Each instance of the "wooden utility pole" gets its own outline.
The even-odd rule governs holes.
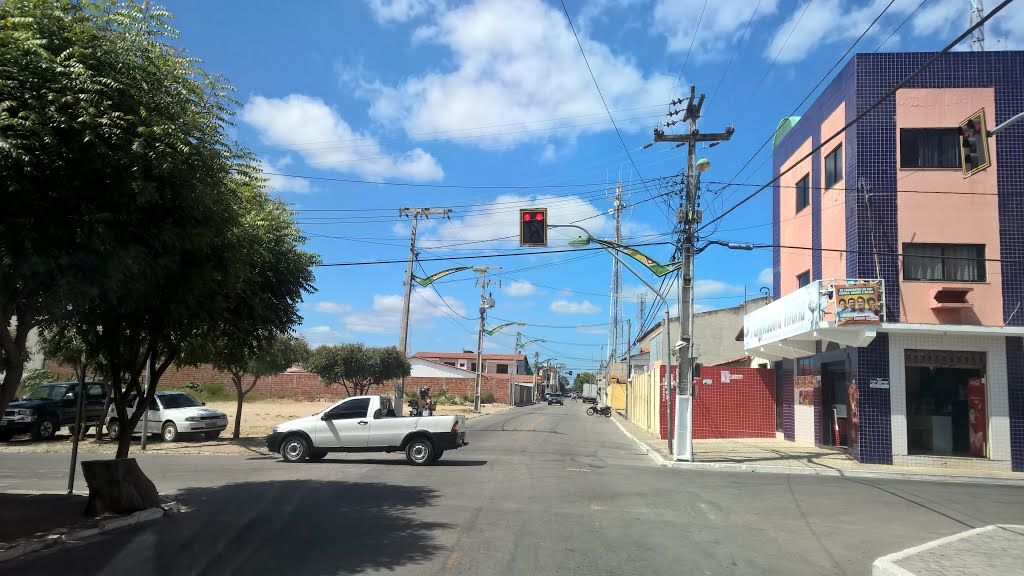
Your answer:
[[[407,269],[404,284],[403,310],[401,320],[399,349],[406,358],[408,355],[408,337],[412,282],[416,252],[417,223],[420,216],[427,217],[431,215],[440,215],[450,220],[450,210],[446,209],[418,208],[399,208],[399,215],[412,218],[412,224],[410,246]],[[394,404],[397,415],[401,416],[404,409],[404,377],[400,377],[396,380],[395,389],[395,400]]]
[[[675,396],[675,418],[676,440],[673,446],[673,456],[692,460],[692,371],[693,309],[694,303],[693,286],[696,225],[700,223],[700,215],[697,209],[699,178],[696,156],[697,144],[701,142],[712,142],[711,147],[731,138],[735,130],[729,126],[723,133],[701,133],[697,126],[705,96],[701,94],[697,99],[695,86],[691,85],[685,110],[673,110],[669,115],[683,114],[682,122],[689,122],[689,133],[668,135],[658,128],[654,132],[654,142],[676,142],[678,146],[686,145],[688,149],[685,187],[681,195],[677,223],[682,226],[677,240],[683,261],[679,286],[679,303],[681,345],[677,346],[678,359],[677,374],[677,392]],[[665,124],[671,126],[681,121],[673,120]],[[675,100],[672,105],[682,104],[683,100]]]

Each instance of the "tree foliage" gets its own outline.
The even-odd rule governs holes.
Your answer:
[[[204,71],[199,60],[184,54],[166,11],[132,3],[37,0],[7,0],[0,9],[0,205],[0,322],[19,319],[13,339],[0,329],[0,345],[13,366],[24,356],[21,326],[54,325],[73,331],[87,349],[102,357],[108,369],[117,416],[123,422],[117,457],[126,458],[132,431],[149,403],[162,375],[192,342],[214,340],[228,332],[254,348],[298,323],[298,301],[311,289],[316,256],[301,250],[302,239],[286,207],[266,194],[264,181],[252,154],[228,139],[226,129],[236,106],[230,85]],[[141,375],[150,357],[155,367],[148,394],[142,394]],[[129,419],[124,400],[133,391],[144,399]],[[8,401],[6,378],[0,401]]]
[[[573,391],[582,394],[583,390],[585,384],[597,384],[597,378],[595,374],[588,372],[581,372],[576,375],[573,381]]]
[[[366,347],[361,343],[354,344],[322,345],[313,349],[305,365],[307,370],[318,375],[325,384],[340,384],[349,396],[366,395],[373,385],[381,385],[396,378],[408,376],[411,372],[411,366],[407,358],[395,347]]]

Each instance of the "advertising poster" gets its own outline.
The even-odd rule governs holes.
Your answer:
[[[864,283],[860,284],[835,285],[835,292],[834,313],[836,325],[857,324],[879,324],[883,316],[882,303],[879,291],[879,286],[875,284]]]
[[[986,457],[986,432],[987,424],[985,400],[985,389],[984,382],[979,378],[970,378],[967,387],[967,395],[970,435],[969,451],[972,456],[981,457]]]
[[[810,406],[815,406],[815,392],[820,380],[820,376],[796,376],[794,380],[795,401],[797,405]]]

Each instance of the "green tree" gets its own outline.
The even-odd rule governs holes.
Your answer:
[[[597,378],[595,374],[588,372],[581,372],[576,375],[573,382],[573,391],[581,395],[585,384],[597,384]]]
[[[373,385],[381,385],[396,378],[408,376],[411,372],[411,366],[407,358],[395,347],[384,347],[368,348],[359,342],[354,344],[322,345],[313,349],[305,365],[307,370],[318,375],[326,385],[340,384],[349,396],[366,395]]]
[[[283,372],[295,364],[303,361],[309,355],[309,346],[303,338],[280,333],[269,340],[258,343],[253,343],[244,338],[235,338],[225,333],[220,340],[203,342],[190,348],[184,355],[186,364],[209,363],[215,368],[229,373],[236,392],[236,412],[232,437],[237,440],[240,435],[240,425],[245,397],[253,390],[261,378]]]
[[[86,348],[102,358],[108,369],[117,416],[122,424],[116,458],[126,458],[133,429],[150,403],[162,375],[192,342],[209,339],[230,328],[257,343],[289,331],[300,319],[297,308],[304,292],[310,291],[316,257],[301,250],[302,239],[285,207],[269,197],[253,154],[231,142],[226,131],[237,103],[231,97],[232,87],[202,70],[200,60],[184,54],[167,12],[132,3],[37,0],[8,0],[0,5],[0,164],[3,218],[0,222],[0,321],[18,319],[13,337],[0,329],[0,344],[14,373],[24,360],[23,327],[56,325],[73,330]],[[266,227],[285,230],[276,236],[287,250],[264,246]],[[143,398],[130,418],[124,401],[131,391]],[[140,379],[149,358],[155,368],[146,393]],[[0,400],[9,401],[6,376]]]

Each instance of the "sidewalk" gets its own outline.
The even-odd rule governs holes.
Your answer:
[[[966,531],[949,537],[940,539],[877,559],[872,566],[872,576],[995,576],[1019,574],[1024,570],[1024,526],[1014,525],[995,525]]]
[[[612,417],[626,434],[634,439],[659,465],[685,469],[710,469],[715,470],[882,478],[1024,485],[1024,474],[1005,471],[895,466],[859,463],[841,450],[799,444],[779,439],[711,439],[693,441],[694,462],[674,462],[668,450],[667,442],[626,420],[617,411]]]

